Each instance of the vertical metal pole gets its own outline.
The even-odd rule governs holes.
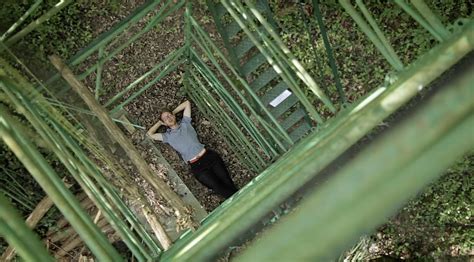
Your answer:
[[[347,99],[344,92],[340,79],[339,73],[333,53],[333,51],[330,43],[327,34],[320,10],[319,5],[319,0],[313,0],[313,13],[318,23],[326,50],[331,68],[334,78],[335,84],[339,94],[340,99],[343,104],[347,104]]]

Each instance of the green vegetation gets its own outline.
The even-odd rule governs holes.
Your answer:
[[[320,7],[333,50],[346,95],[350,101],[354,101],[366,94],[374,88],[383,84],[386,77],[392,70],[388,63],[339,4],[335,1],[320,1]],[[296,57],[324,88],[328,88],[330,96],[337,96],[322,38],[312,12],[311,4],[300,5],[283,1],[270,1],[281,30],[281,37]],[[389,1],[367,1],[367,7],[378,23],[397,54],[405,65],[412,61],[437,44],[427,31],[415,22],[412,18],[393,2]],[[456,17],[473,17],[472,8],[468,2],[450,1],[426,1],[440,16],[443,23],[453,30],[456,30]],[[303,26],[303,18],[309,19],[307,27]],[[317,60],[321,60],[320,67]]]
[[[115,16],[120,10],[120,0],[104,0],[98,1],[80,0],[74,1],[42,24],[17,43],[11,47],[17,56],[23,59],[27,59],[33,62],[33,67],[39,71],[42,67],[41,63],[50,63],[47,59],[48,54],[54,53],[64,58],[69,58],[93,40],[97,33],[101,25],[92,23],[97,16]],[[5,31],[24,14],[35,1],[31,0],[28,1],[4,0],[0,9],[0,31],[2,35]],[[10,37],[27,25],[41,16],[59,2],[59,0],[45,0],[39,6],[23,23],[18,29],[13,32]]]
[[[390,222],[380,228],[380,233],[374,238],[385,247],[383,251],[387,254],[394,257],[415,258],[428,257],[465,256],[473,252],[474,243],[473,212],[472,208],[474,185],[474,154],[470,153],[460,160],[446,171],[445,175],[438,181],[436,181],[422,192],[419,196],[402,209]]]
[[[0,146],[0,157],[2,164],[0,171],[0,192],[6,196],[24,219],[26,219],[40,201],[45,197],[45,193],[36,181],[31,176],[18,159],[6,146],[5,144],[1,143]],[[50,227],[54,225],[57,220],[61,215],[55,207],[52,207],[42,219],[34,231],[40,236],[44,236]],[[56,158],[51,154],[49,152],[41,151],[44,157],[56,168],[58,167]],[[7,247],[6,243],[3,238],[0,238],[0,255]],[[62,172],[57,173],[62,174]]]

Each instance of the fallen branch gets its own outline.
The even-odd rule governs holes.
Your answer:
[[[55,258],[58,259],[66,255],[72,250],[78,247],[83,242],[82,238],[78,235],[76,234],[75,238],[71,238],[61,246],[61,247],[54,255]],[[107,219],[103,218],[98,221],[97,225],[101,230],[102,232],[106,233],[110,233],[113,228],[109,225]]]
[[[86,195],[85,193],[81,192],[76,197],[80,202],[80,206],[85,210],[86,210],[92,207],[94,204]],[[47,237],[51,237],[52,235],[60,233],[58,231],[58,230],[64,228],[69,222],[63,217],[57,222],[55,227],[52,229],[48,230],[47,234],[46,235]]]

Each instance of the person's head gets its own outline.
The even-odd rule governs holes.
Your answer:
[[[169,127],[174,126],[176,123],[176,119],[175,115],[171,112],[167,110],[161,113],[160,118],[165,125]]]

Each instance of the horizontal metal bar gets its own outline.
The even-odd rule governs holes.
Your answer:
[[[180,59],[186,49],[184,46],[179,49],[174,51],[163,59],[163,61],[162,61],[157,64],[151,69],[141,76],[133,81],[133,82],[113,97],[108,101],[106,102],[104,106],[107,107],[118,100],[120,98],[127,92],[134,88],[137,85],[144,80],[149,76],[155,72],[163,67],[164,67],[165,70],[169,65],[170,64],[174,63],[177,59]]]
[[[81,50],[71,58],[67,60],[67,64],[71,66],[77,65],[83,61],[92,54],[100,48],[104,46],[119,34],[123,32],[127,28],[139,21],[143,17],[155,8],[162,1],[158,0],[148,0],[148,1],[135,10],[132,13],[115,25],[109,30],[105,32],[100,35],[92,42],[87,46]]]
[[[112,58],[120,52],[127,47],[133,42],[152,29],[156,24],[160,22],[168,15],[179,8],[179,5],[174,6],[168,11],[164,14],[161,14],[165,11],[162,8],[159,13],[148,23],[146,27],[142,28],[139,32],[136,33],[126,41],[116,48],[108,53],[109,54],[98,61],[100,63],[104,63]],[[94,64],[94,65],[88,68],[82,73],[78,77],[79,81],[85,78],[95,70],[96,70],[98,64]]]
[[[125,106],[138,96],[142,94],[144,92],[149,88],[153,86],[156,82],[160,81],[163,77],[167,76],[170,72],[176,69],[177,67],[186,62],[186,60],[184,59],[180,59],[182,60],[179,60],[173,64],[168,64],[163,71],[161,71],[159,75],[151,81],[149,82],[140,89],[134,93],[124,101],[115,107],[110,111],[110,115],[116,112]]]

